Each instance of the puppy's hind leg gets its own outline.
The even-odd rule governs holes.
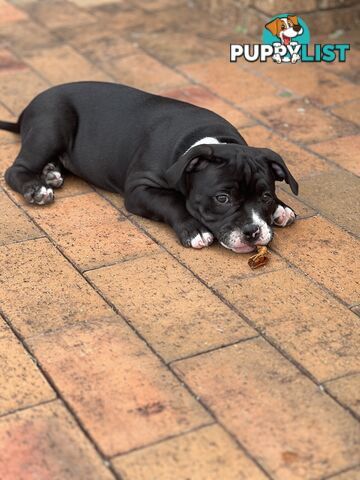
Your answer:
[[[50,170],[45,167],[50,163],[56,163],[61,152],[59,141],[52,134],[48,135],[49,132],[40,132],[35,129],[26,136],[19,154],[14,163],[5,173],[5,180],[14,190],[22,194],[27,202],[42,205],[52,202],[54,198],[53,187],[60,186],[60,180],[57,175],[50,175]]]
[[[53,188],[59,188],[64,184],[64,179],[62,173],[62,169],[60,161],[54,161],[45,165],[42,171],[42,176],[46,185]]]

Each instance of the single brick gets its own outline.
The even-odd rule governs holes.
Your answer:
[[[351,409],[360,416],[360,374],[356,374],[337,379],[337,380],[327,382],[326,387],[337,399]]]
[[[27,55],[24,60],[29,64],[52,84],[57,84],[75,81],[87,80],[100,81],[109,81],[111,78],[89,62],[69,46],[66,45],[37,51]]]
[[[1,273],[0,294],[0,303],[4,312],[18,331],[24,336],[36,335],[55,328],[81,321],[90,321],[95,319],[104,318],[112,315],[112,310],[51,244],[47,239],[38,239],[4,246],[0,246],[0,269]]]
[[[322,381],[357,370],[360,366],[359,347],[360,336],[359,331],[356,327],[357,319],[348,309],[318,288],[304,276],[292,270],[288,269],[266,274],[239,282],[218,282],[217,289],[259,328],[320,381]]]
[[[4,192],[0,192],[0,245],[33,238],[39,237],[44,235],[39,230],[25,215],[19,208],[14,205]]]
[[[254,147],[264,147],[269,148],[281,155],[296,179],[299,179],[305,176],[318,172],[327,171],[332,167],[325,162],[325,161],[297,146],[285,140],[280,136],[267,129],[262,126],[255,126],[243,129],[242,128],[241,133],[248,144]]]
[[[5,326],[5,322],[0,317],[0,356],[1,360],[0,365],[0,383],[1,387],[0,404],[0,415],[36,404],[40,402],[50,400],[55,398],[55,394],[44,378],[35,364],[19,342],[9,328]]]
[[[262,95],[262,92],[267,95],[273,94],[277,91],[271,84],[246,70],[241,68],[236,64],[224,62],[223,57],[205,62],[200,62],[192,64],[181,66],[180,70],[199,83],[204,85],[215,93],[241,107],[243,101],[249,100],[252,98],[257,98]]]
[[[309,148],[319,154],[335,162],[340,166],[360,176],[360,158],[359,154],[360,148],[360,138],[357,134],[353,136],[344,137],[316,144],[310,145]]]
[[[332,112],[336,115],[344,119],[345,120],[350,121],[359,125],[360,125],[360,100],[358,100],[353,102],[342,105],[336,106],[332,108]]]
[[[115,468],[124,479],[141,480],[216,480],[220,479],[233,480],[264,480],[268,478],[245,455],[223,429],[217,425],[212,425],[200,429],[196,431],[129,454],[115,458],[113,462]]]
[[[27,19],[27,17],[26,13],[12,5],[6,1],[2,0],[0,0],[0,8],[1,12],[0,19],[0,26],[15,22],[19,22]]]
[[[351,135],[356,133],[356,128],[352,123],[344,121],[319,108],[315,107],[305,100],[293,100],[275,109],[271,107],[262,113],[262,118],[265,123],[276,131],[280,135],[293,141],[299,142],[303,144],[320,142],[333,139],[337,137]]]
[[[15,414],[0,418],[0,479],[5,480],[70,480],[75,479],[98,480],[115,480],[92,446],[85,437],[70,415],[59,402],[53,402],[48,404],[32,408]]]
[[[154,238],[160,243],[193,272],[209,285],[212,286],[218,283],[221,278],[221,282],[237,282],[240,278],[257,275],[263,273],[263,269],[251,270],[248,264],[248,261],[251,254],[238,254],[227,249],[216,242],[208,248],[199,249],[186,248],[181,245],[172,228],[162,223],[156,222],[143,218],[137,217],[133,217],[134,221],[147,231],[149,235]],[[286,267],[286,262],[273,252],[270,263],[266,267],[267,271],[277,270]]]
[[[41,24],[46,25],[47,29],[52,30],[59,30],[62,28],[71,28],[83,25],[85,26],[95,22],[96,20],[94,16],[84,10],[79,8],[73,2],[64,2],[60,0],[52,0],[51,7],[45,2],[30,3],[27,8],[29,8],[31,12],[31,16]]]
[[[28,206],[27,211],[36,221],[57,243],[65,254],[70,258],[83,270],[89,269],[120,261],[141,256],[158,251],[159,247],[128,221],[111,205],[104,199],[94,192],[88,194],[75,196],[62,199],[45,208]]]
[[[228,44],[224,41],[220,41],[215,38],[202,37],[201,41],[197,32],[184,31],[184,32],[169,29],[162,32],[147,32],[139,37],[139,44],[144,50],[167,65],[174,66],[185,64],[194,63],[198,61],[202,62],[207,59],[220,55],[223,50],[224,56],[228,54]]]
[[[142,53],[117,59],[107,66],[106,71],[120,82],[135,87],[153,92],[158,92],[165,88],[178,87],[187,83],[184,77],[170,69],[148,55]]]
[[[290,479],[321,478],[353,465],[358,452],[359,427],[357,421],[301,373],[272,347],[262,339],[255,339],[186,360],[174,363],[174,367],[181,377],[221,421],[272,476],[280,480]]]
[[[250,327],[216,297],[189,272],[167,254],[159,254],[88,272],[87,276],[111,301],[162,357],[168,361],[256,335]]]
[[[206,412],[137,336],[124,322],[119,319],[111,323],[103,321],[67,329],[61,332],[37,337],[30,339],[30,346],[42,366],[53,379],[86,428],[104,453],[110,456],[128,451],[208,423],[210,418]]]
[[[355,238],[345,232],[335,225],[321,217],[313,217],[295,223],[291,228],[287,228],[274,238],[272,245],[274,249],[318,282],[349,304],[353,305],[359,302],[359,291],[360,280],[358,274],[360,270],[359,257],[356,253],[358,248],[358,244]]]
[[[179,89],[169,90],[165,90],[162,94],[181,101],[188,102],[201,107],[211,110],[227,119],[227,120],[238,128],[245,125],[249,125],[253,123],[251,119],[238,110],[227,103],[203,87],[195,85],[191,85]]]
[[[343,227],[349,232],[360,235],[360,179],[354,175],[345,171],[336,171],[324,173],[302,180],[300,196],[309,204],[328,217],[335,223]]]

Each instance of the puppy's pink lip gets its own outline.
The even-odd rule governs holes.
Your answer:
[[[231,247],[231,250],[235,252],[236,253],[249,253],[255,250],[256,248],[256,246],[254,245],[243,245],[245,246],[237,247]]]
[[[291,38],[283,34],[283,40],[285,45],[289,45],[291,40]]]

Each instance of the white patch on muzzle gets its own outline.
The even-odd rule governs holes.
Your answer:
[[[260,234],[257,240],[253,243],[249,243],[246,239],[243,233],[239,228],[235,229],[229,234],[227,244],[220,241],[221,245],[237,253],[247,253],[255,250],[257,245],[267,245],[271,241],[272,237],[272,231],[270,226],[253,210],[252,213],[252,222],[257,225],[260,231]]]

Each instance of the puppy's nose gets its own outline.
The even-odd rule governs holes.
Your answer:
[[[246,224],[243,229],[243,233],[245,237],[248,241],[255,241],[259,238],[260,234],[260,229],[258,225],[254,224]]]
[[[299,32],[301,29],[301,25],[293,25],[293,27],[294,31]]]

